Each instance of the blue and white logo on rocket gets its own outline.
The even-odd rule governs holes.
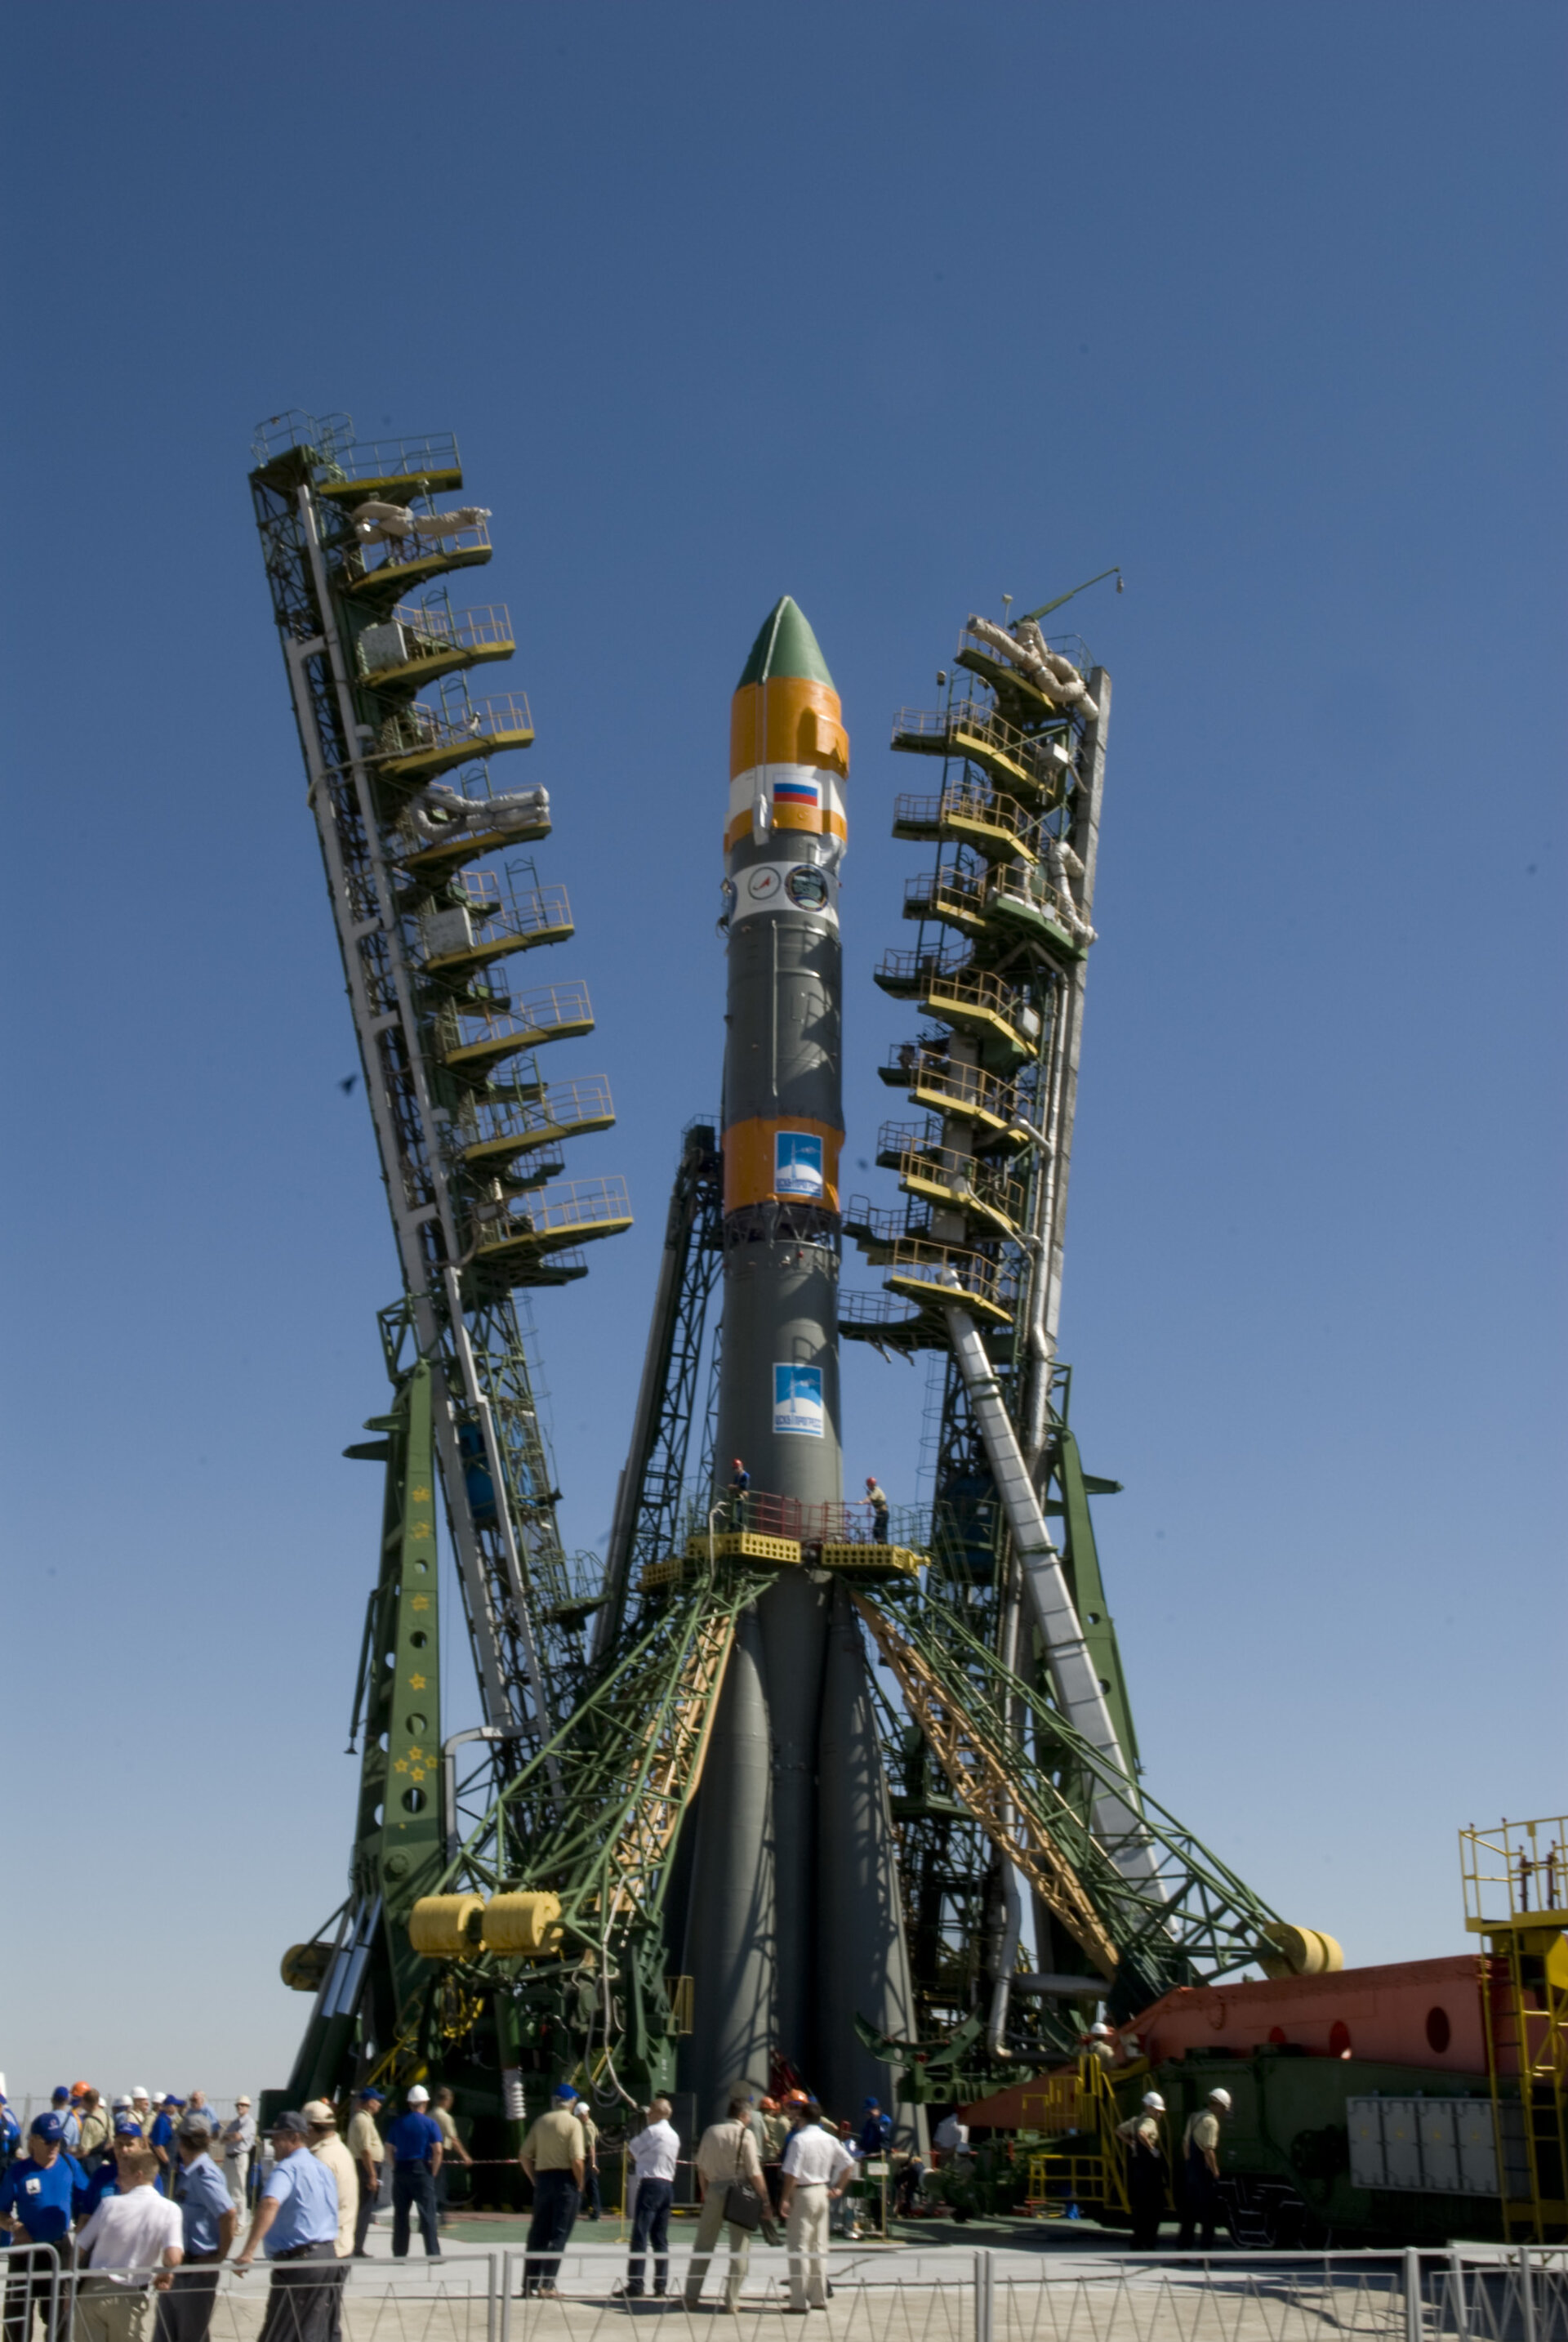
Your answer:
[[[818,1136],[802,1132],[778,1131],[775,1135],[774,1193],[780,1196],[790,1196],[820,1199],[824,1193],[824,1169],[823,1139]]]
[[[774,1369],[774,1398],[773,1428],[775,1435],[794,1435],[821,1438],[825,1436],[822,1368],[791,1364],[776,1364]]]

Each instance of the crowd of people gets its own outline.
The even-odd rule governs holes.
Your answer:
[[[244,2276],[261,2256],[272,2281],[261,2342],[339,2342],[342,2284],[353,2259],[364,2257],[377,2206],[391,2204],[393,2257],[407,2257],[416,2227],[427,2257],[440,2258],[449,2168],[472,2160],[454,2124],[451,2090],[413,2086],[390,2120],[383,2090],[369,2085],[356,2093],[345,2138],[325,2098],[278,2114],[262,2140],[247,2097],[222,2119],[199,2088],[184,2097],[136,2089],[110,2102],[85,2083],[61,2087],[25,2130],[0,2092],[0,2227],[8,2238],[4,2342],[33,2342],[34,2312],[60,2307],[62,2277],[73,2288],[83,2342],[207,2342],[223,2265]],[[874,2097],[864,2102],[859,2125],[834,2122],[803,2088],[776,2099],[737,2085],[724,2118],[704,2129],[690,2155],[699,2216],[684,2299],[696,2307],[720,2240],[728,2236],[723,2298],[733,2309],[747,2274],[752,2235],[786,2245],[791,2309],[825,2306],[830,2232],[857,2236],[854,2181],[888,2156],[893,2123]],[[561,2260],[579,2217],[602,2217],[598,2126],[574,2086],[561,2084],[517,2156],[534,2198],[523,2279],[525,2294],[554,2296]],[[627,2142],[631,2235],[623,2296],[639,2297],[669,2293],[669,2222],[684,2150],[666,2098],[655,2098]],[[954,2117],[936,2133],[936,2159],[965,2151],[968,2137]],[[896,2192],[904,2209],[924,2175],[920,2157],[905,2157]]]
[[[338,2342],[343,2277],[352,2258],[367,2257],[367,2234],[388,2172],[394,2214],[393,2253],[405,2256],[415,2213],[428,2254],[440,2255],[441,2177],[446,2157],[469,2161],[451,2111],[452,2092],[411,2088],[404,2113],[380,2131],[384,2093],[372,2087],[359,2092],[346,2143],[338,2136],[335,2108],[325,2098],[275,2117],[261,2156],[250,2098],[241,2097],[232,2117],[221,2121],[199,2088],[185,2097],[138,2089],[111,2102],[82,2082],[55,2090],[50,2106],[24,2128],[0,2092],[0,2226],[10,2244],[5,2270],[5,2342],[31,2342],[35,2311],[55,2319],[55,2342],[65,2329],[62,2277],[74,2288],[76,2327],[85,2342],[142,2342],[151,2311],[155,2342],[207,2342],[222,2264],[245,2276],[261,2253],[272,2277],[262,2342]]]

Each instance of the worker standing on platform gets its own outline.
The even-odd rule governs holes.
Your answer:
[[[668,2294],[668,2231],[680,2143],[669,2118],[672,2107],[667,2098],[656,2097],[650,2103],[646,2126],[630,2140],[628,2151],[634,2176],[635,2196],[624,2297],[638,2298],[644,2295],[644,2255],[651,2247],[654,2257],[654,2295],[661,2297]]]
[[[235,2115],[224,2126],[222,2136],[226,2180],[233,2201],[242,2209],[247,2201],[249,2171],[256,2139],[256,2130],[250,2097],[243,2096],[237,2099]]]
[[[866,1499],[873,1511],[873,1541],[884,1546],[889,1541],[890,1506],[888,1498],[874,1476],[867,1476],[865,1483]]]
[[[736,1529],[744,1529],[746,1525],[747,1497],[751,1484],[750,1476],[741,1458],[737,1456],[733,1459],[733,1470],[730,1486],[731,1526]]]
[[[354,2257],[367,2257],[366,2240],[380,2193],[385,2149],[376,2121],[385,2100],[382,2092],[369,2086],[358,2093],[358,2107],[349,2124],[348,2145],[355,2162],[359,2194],[354,2241]]]
[[[385,2143],[387,2157],[391,2160],[394,2219],[392,2251],[395,2258],[408,2256],[412,2211],[417,2210],[426,2257],[441,2256],[434,2187],[444,2155],[440,2128],[428,2114],[429,2091],[417,2083],[406,2094],[406,2111],[389,2125]]]
[[[758,2197],[763,2218],[772,2216],[756,2140],[749,2124],[754,2102],[750,2091],[742,2089],[731,2094],[726,2120],[712,2125],[704,2134],[694,2162],[701,2197],[698,2229],[684,2287],[684,2307],[695,2310],[720,2230],[727,2225],[729,2251],[724,2296],[726,2311],[734,2312],[749,2265],[750,2228],[728,2217],[730,2190],[750,2187]]]
[[[571,2084],[556,2087],[551,2110],[534,2121],[520,2151],[519,2163],[534,2193],[524,2273],[523,2295],[555,2297],[561,2257],[570,2238],[581,2202],[586,2151],[583,2128],[574,2111],[577,2093]]]
[[[471,2167],[473,2159],[461,2140],[453,2112],[454,2094],[449,2087],[444,2086],[436,2090],[431,2110],[432,2116],[441,2132],[443,2146],[442,2167],[436,2187],[436,2197],[439,2222],[444,2227],[448,2221],[450,2164],[454,2156],[466,2167]]]
[[[786,2216],[791,2311],[826,2307],[827,2266],[831,2209],[854,2169],[854,2159],[838,2139],[820,2124],[821,2108],[812,2102],[794,2108],[794,2126],[784,2157],[783,2207]]]
[[[1117,2137],[1124,2141],[1127,2158],[1127,2185],[1133,2227],[1133,2248],[1138,2251],[1155,2250],[1168,2192],[1168,2168],[1160,2134],[1160,2119],[1165,2113],[1165,2102],[1156,2091],[1144,2096],[1139,2116],[1117,2125]]]
[[[1232,2112],[1232,2097],[1223,2087],[1210,2091],[1204,2108],[1189,2117],[1183,2137],[1183,2154],[1181,2249],[1192,2249],[1196,2231],[1201,2226],[1203,2250],[1213,2250],[1219,2206],[1218,2188],[1220,2175],[1218,2149],[1222,2121]]]

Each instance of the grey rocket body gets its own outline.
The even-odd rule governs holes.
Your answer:
[[[842,953],[838,924],[838,873],[846,836],[842,785],[848,759],[837,696],[809,626],[786,597],[764,624],[734,697],[725,861],[728,980],[724,1093],[724,1246],[714,1503],[724,1501],[736,1457],[751,1476],[748,1526],[803,1538],[809,1565],[785,1567],[743,1618],[719,1702],[697,1806],[684,1966],[694,1980],[694,2025],[684,2077],[705,2124],[730,2086],[743,2077],[761,2088],[785,2065],[839,2113],[856,2113],[868,2094],[888,2104],[891,2075],[858,2041],[856,2015],[890,2035],[909,2038],[914,2019],[892,1828],[858,1619],[844,1587],[809,1562],[810,1541],[837,1533],[828,1514],[844,1496],[837,1327],[840,1239],[838,1160],[842,1129]]]

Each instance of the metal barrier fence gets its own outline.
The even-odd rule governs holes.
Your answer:
[[[816,2315],[833,2335],[864,2342],[1568,2342],[1568,2247],[1307,2254],[1127,2255],[1116,2251],[909,2249],[895,2246],[872,2253],[836,2247],[828,2257],[829,2300]],[[265,2317],[275,2342],[530,2342],[547,2332],[586,2342],[648,2315],[675,2323],[665,2342],[695,2342],[724,2307],[729,2252],[721,2238],[694,2311],[682,2297],[692,2258],[692,2229],[672,2237],[670,2295],[624,2297],[625,2246],[569,2247],[561,2260],[558,2297],[524,2296],[524,2252],[447,2247],[437,2260],[286,2264],[283,2284],[264,2263],[242,2276],[230,2266],[188,2272],[202,2285],[145,2296],[145,2273],[74,2270],[48,2247],[0,2247],[8,2342],[255,2342]],[[774,2334],[790,2301],[787,2253],[752,2239],[749,2271],[722,2332],[747,2342]]]

